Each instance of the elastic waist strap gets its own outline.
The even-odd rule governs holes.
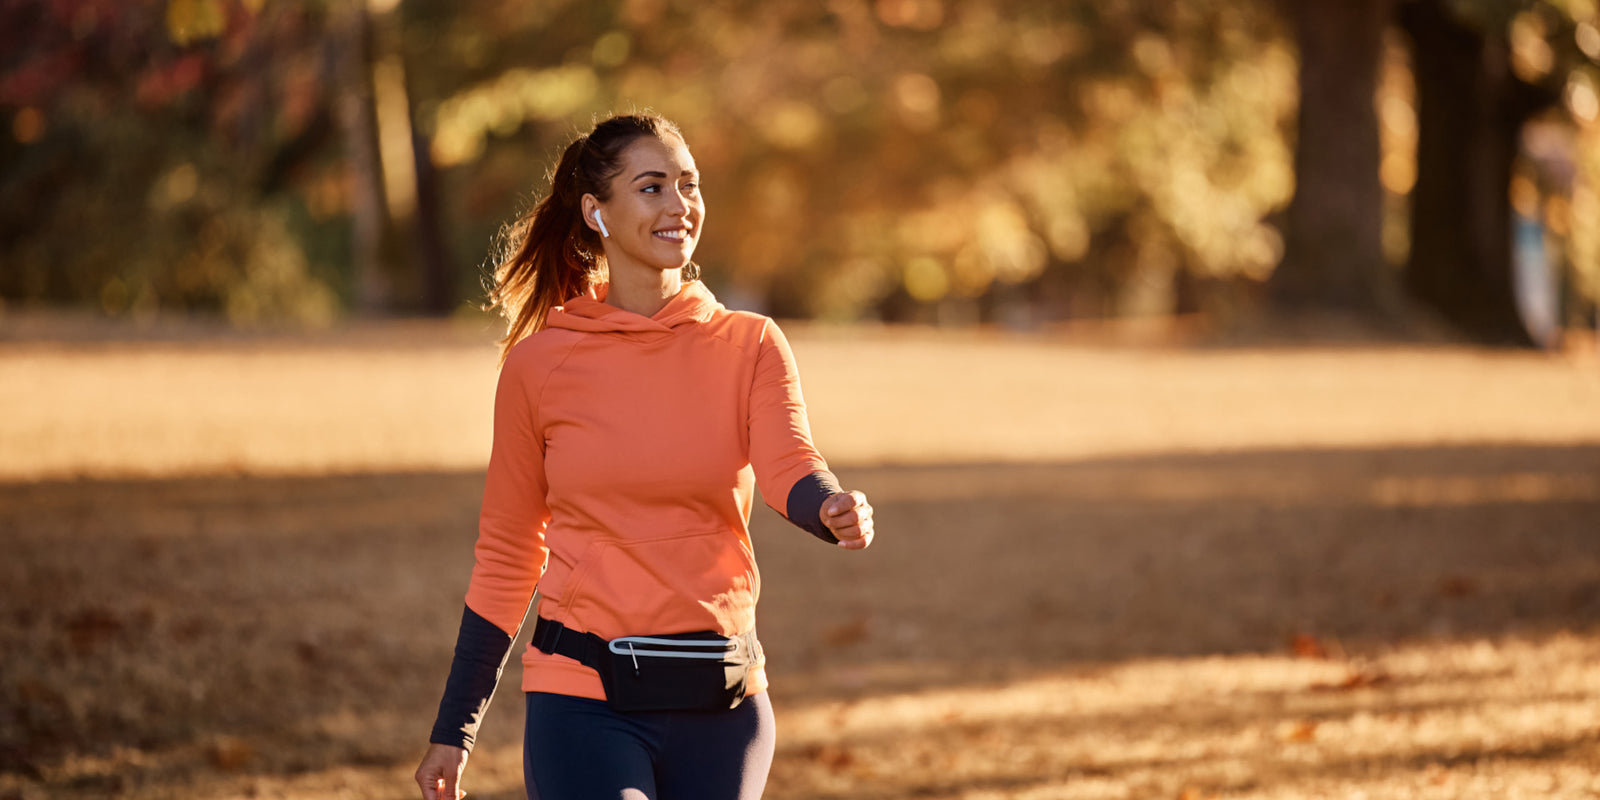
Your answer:
[[[561,655],[577,661],[592,669],[599,670],[609,642],[595,634],[568,629],[561,623],[537,617],[532,643],[535,648],[544,653]]]

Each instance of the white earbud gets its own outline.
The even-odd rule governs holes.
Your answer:
[[[599,227],[600,231],[605,238],[609,238],[609,233],[604,223],[599,210],[595,210],[594,217],[595,221]]]

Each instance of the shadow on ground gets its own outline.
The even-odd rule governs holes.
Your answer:
[[[1178,455],[1030,465],[983,464],[844,468],[841,477],[874,499],[881,538],[859,555],[825,547],[761,508],[753,528],[763,573],[761,628],[779,698],[791,705],[945,687],[999,685],[1049,671],[1153,657],[1285,652],[1292,642],[1352,654],[1415,641],[1551,635],[1600,627],[1600,447],[1485,447]],[[0,777],[59,796],[97,796],[165,786],[172,797],[206,794],[210,776],[292,776],[351,766],[400,771],[419,754],[448,663],[471,555],[482,474],[449,472],[318,477],[227,477],[150,481],[69,481],[0,485],[0,583],[8,588],[0,605]],[[495,707],[484,737],[514,744],[521,711],[508,692]],[[1026,786],[1034,779],[1025,770],[990,779],[995,790]],[[951,726],[952,747],[967,734]]]

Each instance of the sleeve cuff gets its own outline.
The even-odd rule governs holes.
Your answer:
[[[429,742],[472,750],[476,735],[515,639],[468,607],[464,610],[452,665]]]
[[[786,516],[793,523],[825,542],[837,544],[838,540],[820,520],[820,513],[823,502],[832,495],[843,491],[834,475],[824,470],[808,474],[798,480],[790,490],[786,504]]]

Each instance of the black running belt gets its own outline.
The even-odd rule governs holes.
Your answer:
[[[678,659],[731,659],[741,662],[760,658],[759,644],[754,631],[735,637],[726,637],[711,631],[659,636],[625,636],[611,642],[595,634],[571,629],[559,622],[537,617],[532,644],[540,652],[565,656],[603,673],[603,665],[608,655],[629,655],[637,671],[638,657],[662,657]],[[619,649],[626,644],[627,650]],[[635,653],[635,644],[640,646]]]

